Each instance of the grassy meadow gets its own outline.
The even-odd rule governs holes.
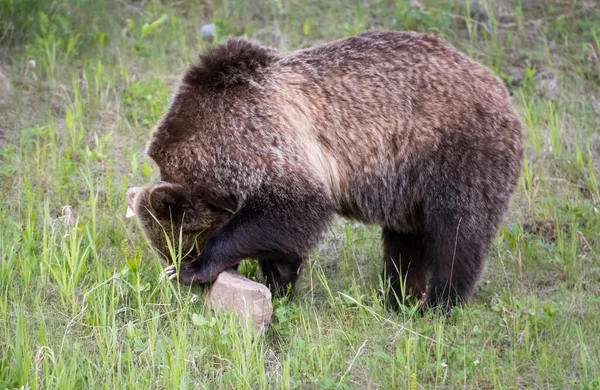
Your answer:
[[[280,0],[248,2],[240,0],[175,1],[159,0],[0,0],[0,69],[13,85],[0,109],[0,389],[215,389],[368,389],[490,388],[499,389],[600,389],[600,2],[593,0],[394,0]],[[490,253],[487,270],[471,304],[442,317],[429,314],[417,318],[411,306],[396,314],[385,310],[377,296],[382,255],[378,228],[339,219],[309,260],[293,298],[275,301],[272,326],[255,338],[230,314],[215,314],[206,306],[200,289],[180,286],[162,279],[162,267],[134,220],[125,219],[125,190],[157,180],[158,170],[142,153],[151,130],[165,110],[182,71],[209,45],[201,37],[201,26],[214,22],[216,42],[241,35],[288,52],[374,28],[436,32],[501,76],[510,88],[527,129],[526,156],[518,191]],[[258,278],[254,263],[248,261],[245,272]]]

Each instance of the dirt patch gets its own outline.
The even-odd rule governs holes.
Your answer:
[[[8,78],[3,73],[1,67],[0,70],[0,105],[4,105],[8,99],[10,94],[12,90],[12,87],[10,82]]]
[[[523,232],[531,234],[535,236],[541,236],[542,242],[549,243],[555,243],[557,239],[556,225],[554,221],[548,219],[536,220],[525,222],[523,224]],[[564,234],[569,233],[570,229],[569,225],[559,224],[560,231]]]
[[[6,145],[6,129],[2,127],[2,124],[4,120],[2,116],[0,114],[0,149],[3,149]]]
[[[6,104],[12,91],[12,87],[10,82],[8,78],[3,74],[2,68],[0,68],[0,149],[6,145],[7,121],[4,111],[6,110]]]

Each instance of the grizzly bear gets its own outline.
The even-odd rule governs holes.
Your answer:
[[[516,186],[522,162],[522,124],[504,84],[492,72],[432,34],[372,31],[286,54],[240,38],[213,47],[185,72],[173,102],[153,133],[145,151],[157,163],[164,181],[178,184],[215,209],[230,209],[234,214],[207,238],[199,256],[187,258],[175,276],[184,284],[205,284],[215,280],[219,273],[250,257],[259,261],[274,294],[281,294],[297,280],[302,264],[335,214],[382,227],[385,280],[391,285],[393,295],[399,296],[402,282],[413,297],[425,297],[425,307],[440,306],[451,307],[470,298],[482,272],[491,243]]]

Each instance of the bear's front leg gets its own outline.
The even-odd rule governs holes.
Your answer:
[[[333,215],[331,204],[326,194],[318,190],[310,191],[305,186],[301,191],[277,192],[269,191],[247,200],[241,208],[233,215],[229,221],[208,239],[200,256],[193,260],[181,264],[179,273],[172,267],[166,270],[170,279],[176,279],[183,284],[204,284],[213,282],[221,272],[238,264],[246,258],[259,259],[264,266],[272,259],[294,262],[311,250]]]
[[[171,265],[165,268],[165,272],[170,281],[176,279],[181,283],[189,285],[201,285],[213,282],[218,276],[222,272],[229,268],[236,268],[241,260],[236,262],[233,258],[228,262],[218,261],[224,257],[208,253],[212,247],[207,243],[201,255],[194,260],[181,261],[178,273],[176,265]],[[226,264],[232,264],[229,266]]]

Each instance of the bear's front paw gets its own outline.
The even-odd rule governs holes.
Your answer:
[[[164,269],[164,276],[165,276],[170,280],[176,278],[177,274],[176,266],[175,265],[171,265],[165,268]]]
[[[187,262],[181,264],[178,273],[176,266],[172,265],[165,268],[165,273],[169,280],[176,280],[181,283],[189,285],[197,285],[206,284],[214,281],[220,272],[213,272],[215,267],[199,267],[196,262]]]

